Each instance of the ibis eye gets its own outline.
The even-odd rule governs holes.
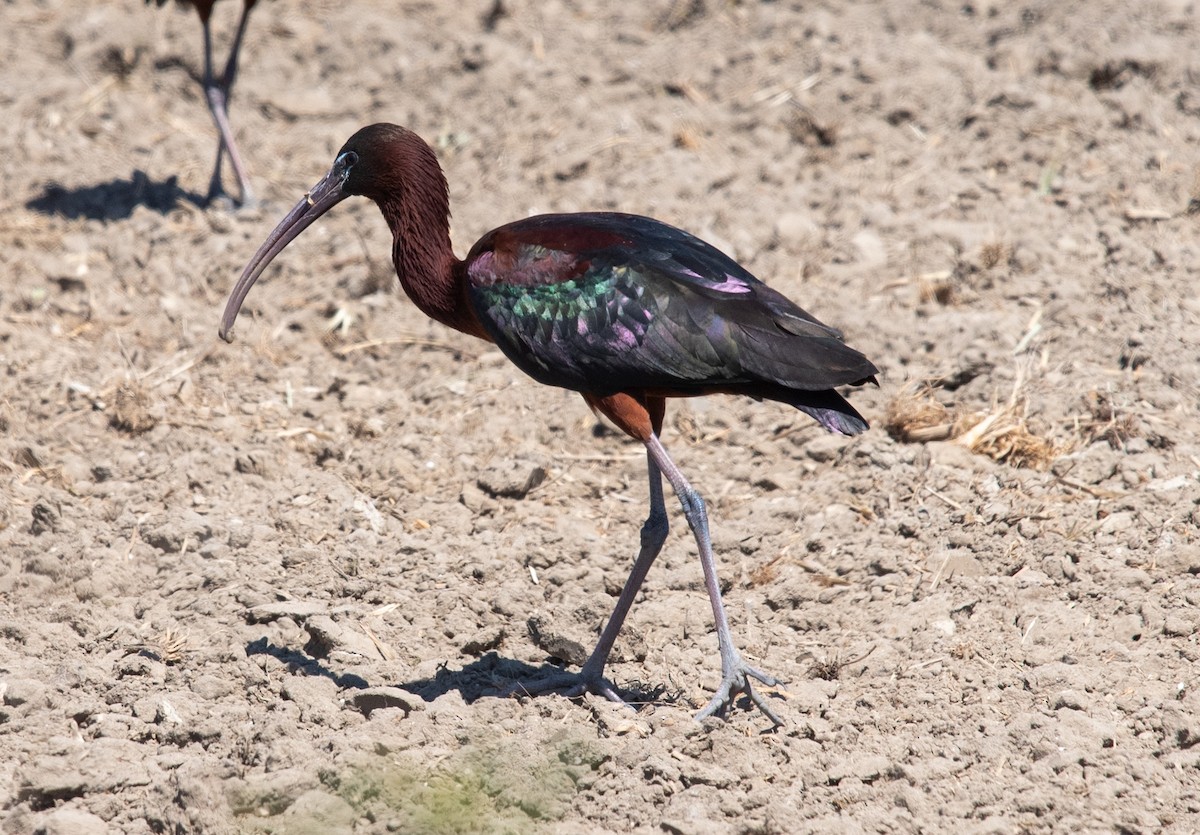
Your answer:
[[[339,165],[345,169],[347,169],[355,165],[359,159],[359,155],[353,151],[348,151],[341,155],[337,161]]]

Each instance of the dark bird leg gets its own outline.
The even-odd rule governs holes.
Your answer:
[[[648,455],[649,492],[650,504],[649,514],[641,530],[641,543],[638,555],[611,615],[593,651],[581,669],[579,676],[583,682],[599,685],[600,693],[615,701],[622,701],[603,680],[603,671],[614,643],[651,566],[660,552],[669,532],[669,523],[665,507],[661,472],[652,455]]]
[[[222,79],[221,88],[224,93],[224,106],[226,110],[232,98],[232,92],[239,64],[240,48],[244,38],[250,13],[257,0],[244,0],[243,7]],[[248,175],[233,140],[232,130],[227,128],[223,133],[227,136],[226,145],[235,174],[239,182],[243,206],[254,205],[255,199]],[[226,115],[226,125],[228,120]]]
[[[223,99],[213,74],[212,45],[210,22],[209,17],[202,17],[204,49],[204,72],[202,82],[207,104],[218,130],[218,143],[215,163],[205,201],[206,205],[222,197],[228,197],[222,184],[221,169],[226,144],[225,135],[231,132],[224,110]]]
[[[227,99],[231,96],[237,70],[240,49],[247,26],[249,15],[257,0],[245,0],[242,12],[231,48],[223,77],[223,86]]]
[[[780,683],[777,679],[746,664],[734,644],[719,587],[704,501],[672,461],[656,435],[651,435],[646,444],[651,461],[652,481],[655,468],[667,477],[680,501],[697,543],[706,587],[713,609],[722,668],[722,682],[707,706],[696,715],[697,720],[722,712],[739,693],[744,693],[775,725],[783,725],[782,721],[751,687],[750,678],[755,679],[772,687]]]
[[[626,704],[604,677],[604,670],[617,637],[651,566],[660,552],[669,532],[669,523],[665,506],[661,472],[652,455],[648,454],[649,489],[650,507],[649,514],[641,530],[641,545],[638,555],[606,625],[594,649],[578,673],[564,673],[540,682],[517,685],[506,691],[506,695],[521,693],[532,695],[560,691],[568,698],[574,698],[586,692],[593,692],[617,703]]]
[[[228,117],[227,110],[237,66],[238,55],[253,2],[245,3],[223,77],[219,81],[214,77],[210,25],[207,19],[203,21],[205,61],[205,67],[203,83],[207,102],[219,133],[219,139],[215,163],[206,200],[208,202],[227,195],[222,184],[221,171],[223,153],[228,153],[232,167],[238,180],[241,196],[241,206],[252,205],[255,199],[245,167],[238,152]]]
[[[619,703],[624,703],[603,675],[610,652],[651,566],[660,552],[669,532],[662,481],[664,474],[676,493],[697,543],[707,590],[712,604],[722,665],[722,681],[716,693],[696,718],[703,719],[721,712],[742,692],[777,726],[784,723],[750,686],[752,678],[770,686],[780,684],[778,680],[746,664],[735,646],[720,592],[704,501],[669,457],[658,436],[661,431],[664,405],[660,398],[642,404],[644,420],[629,421],[628,403],[620,404],[615,413],[610,404],[589,399],[589,403],[602,411],[646,445],[649,482],[649,514],[641,530],[641,548],[611,615],[593,651],[578,674],[564,673],[543,681],[514,687],[509,691],[533,694],[560,691],[569,698],[592,692]]]

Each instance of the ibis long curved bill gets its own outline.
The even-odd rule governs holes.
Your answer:
[[[345,192],[343,188],[351,166],[357,159],[356,155],[342,154],[330,170],[288,213],[269,235],[247,265],[231,293],[222,316],[219,332],[220,337],[227,342],[232,342],[232,328],[243,303],[251,288],[265,269],[282,250],[308,227],[335,205],[350,195]]]

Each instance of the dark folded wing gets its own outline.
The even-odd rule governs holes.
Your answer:
[[[844,345],[840,334],[762,283],[722,252],[685,232],[645,217],[608,213],[539,216],[499,228],[483,238],[467,257],[468,295],[477,315],[503,352],[527,373],[544,383],[600,394],[639,389],[687,391],[765,383],[799,391],[815,391],[871,379],[877,370],[862,354]]]

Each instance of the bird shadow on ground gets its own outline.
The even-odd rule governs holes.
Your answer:
[[[129,218],[137,206],[145,206],[154,211],[164,214],[179,206],[183,200],[201,208],[205,202],[203,196],[180,188],[174,175],[163,181],[155,181],[142,171],[135,169],[129,178],[113,180],[88,186],[69,188],[57,183],[47,183],[41,195],[26,202],[26,208],[41,214],[64,217],[70,219],[117,220]]]
[[[488,652],[477,660],[457,669],[450,669],[446,664],[440,665],[433,677],[400,683],[397,686],[418,696],[428,703],[452,690],[458,690],[465,703],[469,704],[479,698],[522,694],[522,685],[531,686],[546,679],[561,676],[565,669],[553,663],[546,663],[538,667],[512,659],[502,657],[494,652]],[[637,683],[628,687],[614,685],[614,691],[630,705],[677,700],[678,694],[667,694],[666,688]]]
[[[546,679],[562,675],[565,669],[551,662],[538,667],[490,652],[459,669],[451,669],[445,664],[439,666],[433,677],[395,683],[394,686],[412,693],[428,703],[456,689],[465,703],[470,704],[480,698],[523,695],[522,685],[533,685]],[[369,682],[357,675],[337,673],[306,651],[277,646],[262,638],[246,644],[246,655],[269,655],[284,663],[290,674],[327,677],[343,690],[362,690],[372,686],[387,685],[391,682]],[[629,686],[614,685],[614,690],[628,704],[635,707],[651,703],[676,703],[682,698],[679,693],[668,692],[666,688],[636,682]]]
[[[246,656],[261,655],[269,655],[284,663],[290,673],[312,676],[322,676],[330,679],[339,687],[345,689],[365,689],[370,685],[365,679],[353,674],[339,674],[330,669],[315,658],[305,652],[271,644],[265,637],[246,644]]]

